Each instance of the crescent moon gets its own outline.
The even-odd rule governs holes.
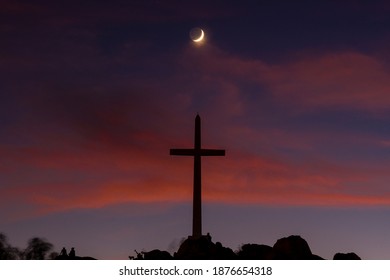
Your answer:
[[[201,33],[199,37],[200,38],[194,39],[192,40],[195,42],[199,42],[203,40],[204,36],[204,31],[201,29],[200,28]]]

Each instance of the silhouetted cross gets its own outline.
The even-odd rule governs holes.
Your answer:
[[[201,198],[201,156],[225,156],[225,150],[205,149],[201,149],[201,122],[200,117],[198,114],[195,119],[195,134],[194,149],[170,149],[170,155],[187,156],[194,156],[194,168],[193,191],[193,237],[202,237],[202,221]]]

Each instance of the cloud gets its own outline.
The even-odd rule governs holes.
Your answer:
[[[390,98],[389,94],[390,88],[389,73],[379,60],[373,57],[356,52],[344,52],[342,53],[324,54],[319,57],[309,57],[284,65],[271,67],[266,79],[269,87],[275,96],[282,100],[300,104],[306,107],[323,108],[330,107],[354,109],[371,111],[380,110],[385,110],[390,104]]]
[[[382,140],[379,142],[381,146],[386,147],[390,147],[390,140]]]
[[[7,180],[3,186],[2,207],[8,213],[13,211],[15,204],[4,202],[23,201],[24,207],[14,211],[12,217],[22,217],[48,214],[82,208],[95,209],[125,203],[142,203],[159,202],[180,203],[184,201],[190,203],[192,196],[192,158],[172,157],[168,155],[168,149],[160,149],[159,145],[154,145],[152,141],[159,141],[159,134],[147,139],[147,144],[142,149],[133,144],[127,149],[109,146],[102,150],[92,148],[73,152],[62,150],[53,153],[37,149],[28,153],[22,150],[17,158],[15,152],[7,155],[6,160],[13,163],[13,172],[8,171]],[[386,180],[386,174],[376,172],[375,166],[370,170],[323,161],[316,159],[297,162],[292,159],[245,154],[230,148],[225,158],[203,158],[203,192],[205,201],[237,204],[302,205],[331,205],[335,206],[358,205],[389,205],[389,195],[381,186]],[[24,175],[18,177],[18,172]]]
[[[390,106],[390,74],[386,66],[379,58],[355,51],[325,52],[300,56],[296,58],[276,63],[267,63],[258,59],[246,59],[224,52],[213,45],[199,51],[188,49],[182,61],[185,66],[201,73],[203,81],[216,87],[218,84],[223,85],[240,88],[241,98],[249,94],[242,91],[243,85],[256,85],[258,93],[251,92],[260,101],[261,93],[271,94],[274,99],[291,110],[301,109],[304,113],[315,109],[348,109],[371,112],[372,113],[378,110],[384,111]]]

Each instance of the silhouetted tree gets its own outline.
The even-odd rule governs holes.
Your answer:
[[[0,260],[12,260],[19,259],[21,254],[20,253],[19,249],[15,247],[13,247],[9,244],[6,236],[4,233],[0,233]]]
[[[31,238],[28,242],[28,247],[25,249],[24,254],[24,258],[28,260],[41,260],[45,259],[47,254],[52,250],[53,246],[53,245],[45,240],[45,239],[37,237],[33,237],[35,238]]]

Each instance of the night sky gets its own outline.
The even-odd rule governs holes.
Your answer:
[[[169,148],[193,148],[195,116],[198,112],[202,119],[202,144],[204,148],[226,149],[226,157],[207,157],[202,160],[203,202],[203,232],[236,251],[243,242],[273,245],[277,239],[291,235],[301,235],[309,244],[313,253],[329,259],[337,252],[354,252],[364,259],[390,259],[390,1],[146,1],[48,1],[0,0],[0,232],[4,232],[12,245],[24,248],[32,236],[46,237],[59,252],[63,246],[76,248],[76,253],[102,259],[124,259],[138,251],[156,249],[176,251],[182,239],[191,234],[193,158],[169,156]],[[206,39],[200,44],[191,41],[189,34],[193,27],[203,28]]]

